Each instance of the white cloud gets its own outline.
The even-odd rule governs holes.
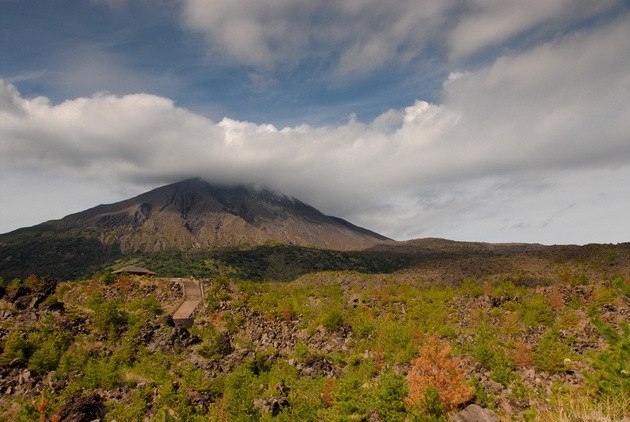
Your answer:
[[[213,51],[225,53],[242,63],[269,70],[279,66],[294,66],[304,60],[310,60],[319,63],[331,63],[331,72],[340,76],[363,74],[393,62],[403,63],[417,56],[423,49],[431,34],[439,28],[454,0],[441,1],[425,0],[403,0],[388,3],[376,0],[346,1],[342,2],[323,0],[297,2],[289,0],[265,0],[253,2],[245,0],[185,0],[182,20],[187,27],[204,35]]]
[[[290,194],[329,212],[397,238],[433,235],[480,240],[575,241],[588,238],[572,232],[571,225],[598,224],[583,236],[605,236],[597,240],[622,241],[630,236],[629,228],[612,230],[611,226],[623,224],[622,210],[630,208],[630,100],[630,19],[626,16],[601,29],[577,33],[518,54],[504,57],[481,69],[452,75],[444,84],[444,103],[436,104],[419,101],[404,109],[387,111],[368,124],[352,118],[343,125],[318,127],[305,125],[281,128],[226,118],[217,123],[175,105],[171,99],[145,94],[119,96],[103,94],[52,104],[45,98],[24,99],[13,86],[0,81],[0,172],[14,175],[22,172],[71,178],[121,186],[135,183],[144,188],[197,174],[217,183],[259,183]],[[611,211],[611,220],[598,222],[592,214]],[[613,203],[596,204],[602,194]]]
[[[156,72],[142,71],[135,65],[129,57],[107,51],[105,47],[99,44],[79,43],[65,48],[51,63],[47,72],[48,82],[58,90],[65,93],[69,96],[81,96],[90,95],[97,91],[107,91],[117,94],[133,92],[148,92],[175,93],[182,87],[183,83],[178,77],[166,72]]]
[[[449,43],[451,56],[457,58],[473,54],[485,48],[494,46],[510,40],[514,37],[527,31],[537,29],[541,26],[552,24],[556,26],[595,15],[609,9],[620,1],[608,0],[594,2],[589,0],[531,0],[527,1],[515,0],[471,0],[466,2],[467,12],[461,15],[458,23],[453,29],[449,36]]]
[[[489,47],[495,47],[529,33],[557,36],[571,29],[571,24],[604,14],[620,4],[620,0],[604,0],[595,2],[588,0],[421,0],[400,0],[393,2],[370,0],[337,1],[317,0],[298,2],[287,0],[262,0],[254,2],[243,0],[184,0],[182,18],[183,26],[204,35],[213,53],[226,54],[238,62],[269,71],[284,67],[292,68],[301,63],[329,66],[321,70],[339,78],[364,75],[386,67],[405,65],[422,57],[431,49],[433,54],[442,48],[452,60],[464,59]]]

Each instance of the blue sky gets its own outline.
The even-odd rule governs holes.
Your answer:
[[[449,74],[445,63],[424,63],[424,56],[442,61],[443,51],[418,51],[411,61],[400,66],[389,66],[344,77],[335,74],[336,61],[346,45],[327,45],[325,54],[315,51],[296,58],[279,57],[272,66],[248,62],[225,52],[209,51],[208,43],[202,33],[186,26],[182,2],[150,1],[16,1],[8,0],[3,3],[4,10],[0,22],[3,28],[2,49],[5,59],[0,68],[5,79],[16,84],[24,95],[45,95],[55,102],[105,91],[115,94],[146,92],[174,99],[178,105],[203,114],[215,120],[227,116],[237,119],[286,125],[340,123],[353,114],[363,119],[372,119],[389,108],[399,108],[411,104],[419,95],[428,100],[437,100],[441,83]]]
[[[306,201],[322,210],[398,239],[434,236],[465,240],[558,243],[618,242],[630,240],[630,73],[630,16],[626,2],[611,0],[495,0],[301,1],[287,0],[72,0],[0,0],[0,195],[11,199],[0,211],[0,233],[59,217],[105,202],[112,202],[188,176],[201,176],[212,182],[260,184]]]

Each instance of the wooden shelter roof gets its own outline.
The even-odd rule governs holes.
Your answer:
[[[116,274],[126,273],[141,275],[155,275],[156,273],[144,268],[133,266],[127,266],[120,269],[116,270],[111,273]]]

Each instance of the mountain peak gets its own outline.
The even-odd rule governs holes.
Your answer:
[[[200,178],[192,178],[157,188],[133,198],[113,204],[101,205],[85,211],[68,216],[57,222],[58,229],[76,232],[87,232],[108,244],[119,243],[123,251],[145,250],[152,251],[170,248],[182,249],[277,243],[345,250],[367,248],[390,239],[335,217],[326,216],[315,208],[292,197],[281,195],[265,189],[256,189],[244,185],[228,186],[211,184]]]

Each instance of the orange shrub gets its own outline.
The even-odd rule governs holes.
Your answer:
[[[385,365],[385,355],[383,351],[379,348],[377,348],[373,353],[373,360],[377,370],[381,371]]]
[[[40,396],[40,400],[37,405],[37,409],[39,417],[39,422],[46,422],[46,411],[49,405],[49,401],[45,399],[44,392],[42,391]]]
[[[551,289],[548,293],[547,297],[547,301],[549,305],[552,309],[559,310],[565,307],[565,302],[562,293],[557,286]]]
[[[335,382],[334,378],[327,378],[320,396],[325,406],[328,408],[332,407],[334,404],[334,399],[333,394],[335,387]]]
[[[425,345],[419,348],[419,357],[413,360],[407,376],[409,394],[405,400],[407,404],[422,411],[425,404],[425,398],[429,389],[434,389],[447,412],[453,409],[458,405],[467,401],[472,397],[474,389],[466,384],[465,372],[461,365],[461,358],[451,356],[451,345],[432,336]]]
[[[282,305],[279,310],[279,316],[280,320],[285,321],[290,321],[295,317],[295,313],[290,305]]]
[[[125,294],[130,292],[132,288],[133,282],[132,278],[128,276],[124,275],[121,275],[116,281],[116,286],[119,290],[121,293]]]
[[[510,352],[510,356],[516,366],[520,368],[523,367],[534,366],[534,356],[533,351],[531,345],[521,340],[515,341],[515,347]]]

